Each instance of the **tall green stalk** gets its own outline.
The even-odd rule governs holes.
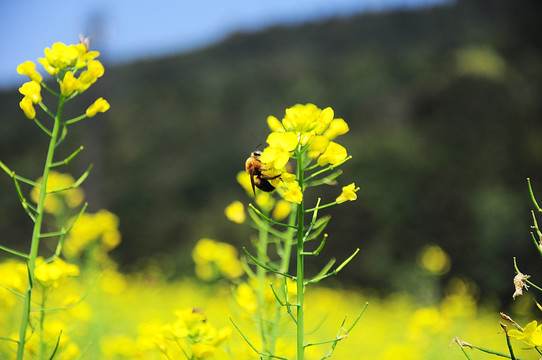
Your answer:
[[[287,274],[291,257],[292,247],[292,241],[295,229],[291,228],[287,228],[284,234],[285,238],[283,253],[281,256],[281,261],[279,271]],[[281,317],[281,311],[282,305],[278,302],[277,302],[274,309],[275,317],[273,321],[271,334],[270,347],[270,354],[274,354],[276,345],[278,339],[279,333],[279,325]],[[284,283],[284,293],[280,295],[284,296],[285,300],[288,299],[288,288],[287,279],[283,277]],[[292,211],[289,218],[288,225],[294,225],[296,220],[297,214]]]
[[[257,278],[265,279],[261,271],[276,274],[281,277],[283,290],[278,292],[272,287],[277,303],[273,317],[267,317],[272,323],[261,333],[263,345],[261,350],[256,347],[232,320],[232,322],[251,348],[263,359],[287,359],[274,353],[279,333],[278,327],[282,314],[280,309],[284,308],[296,327],[296,340],[297,360],[305,360],[304,351],[306,347],[331,343],[331,348],[325,358],[329,358],[340,340],[346,337],[344,331],[348,332],[356,325],[364,309],[350,327],[346,328],[343,321],[338,335],[333,339],[307,344],[305,338],[304,290],[306,286],[335,275],[350,262],[359,251],[358,249],[338,266],[332,270],[335,260],[330,260],[319,273],[306,280],[305,271],[305,257],[319,255],[324,246],[328,235],[323,232],[330,219],[329,214],[318,219],[318,211],[339,204],[357,199],[356,193],[359,189],[352,183],[344,187],[335,200],[321,205],[319,197],[315,206],[305,209],[305,189],[322,185],[332,185],[341,172],[335,169],[351,158],[344,147],[333,141],[338,136],[348,132],[348,127],[344,119],[335,119],[332,108],[319,109],[313,104],[298,104],[288,109],[282,122],[272,116],[268,117],[268,124],[272,131],[267,139],[268,147],[258,154],[254,153],[248,161],[247,171],[254,191],[254,184],[262,190],[269,192],[275,189],[286,201],[291,203],[289,223],[278,221],[250,205],[255,214],[260,218],[253,219],[260,231],[258,254],[254,256],[244,248],[247,255],[258,268]],[[272,262],[264,255],[262,247],[267,245],[268,232],[277,237],[277,247],[280,263]],[[296,301],[291,303],[288,294],[288,281],[296,281]],[[289,272],[289,263],[295,247],[296,269],[294,275]],[[304,251],[305,242],[316,241],[320,240],[314,251]],[[295,158],[297,168],[295,174],[289,172],[288,161]],[[261,320],[266,314],[260,313],[258,326],[262,329]],[[305,214],[311,214],[309,221],[305,225]],[[283,232],[277,232],[274,226],[284,228]],[[259,172],[253,171],[256,165],[263,169]],[[260,300],[259,307],[261,312],[265,311]],[[250,277],[255,275],[250,271]]]
[[[304,279],[304,201],[303,199],[297,206],[297,251],[296,255],[297,267],[296,271],[297,291],[297,360],[304,360]],[[297,158],[297,177],[300,188],[304,191],[304,172],[303,155],[300,150],[301,145],[299,145],[296,152]]]
[[[257,273],[257,278],[259,286],[257,293],[258,308],[263,309],[265,305],[265,295],[266,273],[265,269],[259,267],[256,269]],[[265,228],[260,228],[259,231],[257,247],[257,256],[260,261],[265,262],[267,261],[267,252],[268,236],[268,232]],[[270,352],[267,343],[267,331],[264,317],[260,316],[258,320],[258,324],[260,335],[262,339],[264,348],[266,352]]]
[[[33,289],[35,278],[35,265],[39,247],[44,211],[45,200],[47,193],[47,184],[49,176],[60,129],[60,119],[65,100],[65,96],[60,96],[57,113],[54,120],[54,125],[52,130],[41,182],[37,207],[36,218],[34,225],[29,256],[27,260],[28,276],[28,280],[26,290],[24,295],[24,299],[17,351],[17,360],[23,360],[24,351],[26,340],[26,333],[28,326],[30,315],[30,309]]]

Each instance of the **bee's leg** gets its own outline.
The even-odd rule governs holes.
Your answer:
[[[281,172],[281,174],[271,177],[263,175],[261,176],[266,180],[272,180],[278,178],[283,174]]]

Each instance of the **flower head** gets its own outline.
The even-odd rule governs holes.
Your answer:
[[[303,198],[303,193],[301,188],[297,181],[294,181],[290,182],[286,182],[286,184],[284,187],[284,199],[287,201],[299,204],[302,202]]]
[[[542,346],[542,324],[540,325],[537,324],[537,321],[532,321],[524,327],[522,331],[514,329],[508,331],[509,336],[520,340],[530,347]]]
[[[84,251],[91,248],[98,250],[103,254],[107,253],[119,245],[121,241],[121,235],[118,229],[119,225],[119,219],[115,214],[103,209],[94,214],[86,213],[81,215],[69,233],[64,243],[63,252],[67,257],[74,257],[78,256]]]
[[[36,113],[33,104],[32,100],[28,97],[25,96],[20,102],[19,105],[20,107],[23,111],[26,117],[30,119],[34,119],[36,117]]]
[[[91,117],[95,116],[98,112],[106,112],[110,107],[109,103],[101,97],[100,96],[86,111],[87,117]]]
[[[98,56],[99,52],[93,51],[89,52],[86,46],[80,43],[75,45],[66,45],[60,42],[56,42],[51,48],[45,48],[45,57],[37,59],[49,74],[54,76],[66,70],[72,69],[77,70],[81,69],[87,66],[88,62]]]
[[[208,321],[207,317],[202,310],[191,308],[185,308],[175,311],[176,318],[173,322],[161,325],[154,322],[141,325],[139,329],[140,335],[139,343],[145,348],[158,347],[162,353],[166,354],[168,358],[180,358],[182,353],[187,357],[196,360],[208,358],[214,356],[218,350],[218,346],[226,340],[231,334],[231,329],[227,327],[217,329]],[[173,353],[181,346],[182,352],[177,356],[173,356]],[[189,357],[185,349],[190,349],[191,356]],[[170,341],[175,347],[168,347]]]
[[[331,141],[322,155],[319,157],[317,162],[320,166],[324,166],[328,164],[334,165],[345,159],[347,157],[347,153],[346,149],[342,146],[332,141]]]
[[[26,75],[32,80],[38,82],[36,83],[41,83],[42,81],[42,77],[36,70],[36,65],[31,61],[25,61],[24,63],[20,64],[17,68],[17,72],[22,75]]]
[[[33,103],[37,103],[41,101],[42,100],[41,93],[41,87],[39,83],[35,81],[30,81],[25,83],[19,88],[19,92],[26,97],[30,99]]]
[[[357,199],[356,191],[360,188],[356,188],[354,183],[351,184],[343,187],[342,189],[342,193],[337,197],[336,202],[340,204],[341,203],[348,201],[353,201]]]
[[[96,60],[88,61],[87,70],[82,72],[79,78],[80,83],[79,92],[83,92],[94,83],[96,82],[99,77],[103,76],[104,72],[104,67],[100,62]]]
[[[322,160],[323,165],[340,161],[346,157],[346,150],[339,145],[330,141],[348,131],[348,126],[343,119],[334,119],[334,111],[330,108],[320,109],[314,104],[297,104],[290,108],[286,109],[284,118],[280,121],[274,116],[268,117],[267,122],[272,132],[267,138],[268,148],[264,149],[261,159],[267,168],[282,169],[295,149],[305,151],[307,149],[298,147],[308,145],[309,157],[315,158],[324,152],[325,156]],[[331,145],[330,151],[326,152]]]
[[[341,118],[334,119],[334,110],[329,107],[322,109],[313,104],[297,104],[285,110],[285,114],[282,120],[272,116],[267,117],[267,123],[271,131],[266,141],[268,145],[261,153],[260,160],[263,165],[262,173],[273,187],[277,189],[286,201],[300,204],[303,199],[303,194],[306,186],[314,186],[314,182],[305,184],[304,179],[296,178],[307,171],[314,170],[317,166],[328,167],[314,174],[315,176],[332,169],[350,158],[345,148],[334,141],[339,136],[348,132],[349,128],[346,122]],[[356,199],[354,185],[343,188],[343,192],[337,199],[337,203]],[[298,163],[298,170],[295,175],[289,172],[291,158]],[[277,210],[278,217],[287,216],[288,211],[286,205]],[[245,179],[238,176],[238,181],[247,188],[249,178]],[[330,183],[325,179],[320,179],[315,183]],[[317,158],[316,164],[309,164]],[[279,210],[284,210],[283,214],[279,214]]]
[[[70,95],[80,87],[80,81],[76,78],[75,77],[72,71],[67,71],[63,79],[60,83],[60,86],[62,95],[66,96]]]
[[[315,135],[322,134],[327,128],[333,119],[334,114],[333,110],[329,107],[323,110],[319,109],[316,105],[312,104],[300,105],[302,104],[297,104],[290,108],[286,109],[286,113],[282,123],[286,131],[290,131],[295,133],[299,136],[299,140],[304,144],[308,143],[312,139],[311,135]]]
[[[223,275],[229,279],[234,279],[240,277],[244,272],[242,265],[238,257],[238,253],[235,247],[227,243],[215,241],[207,238],[204,238],[199,240],[193,250],[192,255],[194,261],[196,265],[196,274],[200,279],[207,280],[216,280],[219,275]]]
[[[51,263],[46,263],[43,258],[39,257],[36,260],[35,276],[36,278],[42,286],[47,287],[51,286],[57,288],[61,282],[71,276],[75,276],[79,275],[79,268],[75,265],[66,263],[61,259],[57,257]]]
[[[342,135],[348,132],[349,128],[347,124],[343,119],[339,118],[337,119],[333,119],[333,120],[330,124],[328,129],[324,132],[324,135],[327,139],[332,140],[336,138],[337,136]]]
[[[273,209],[272,216],[274,219],[279,220],[285,219],[291,212],[292,210],[292,206],[290,202],[283,200],[279,200]]]

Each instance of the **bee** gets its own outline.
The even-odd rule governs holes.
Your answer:
[[[246,161],[246,170],[250,177],[253,192],[255,193],[255,187],[256,187],[263,191],[268,192],[275,190],[275,188],[269,181],[277,178],[281,176],[281,174],[271,177],[264,174],[265,168],[264,164],[260,161],[261,151],[257,150],[252,152],[250,157]]]

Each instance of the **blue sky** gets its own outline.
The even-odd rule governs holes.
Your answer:
[[[85,1],[69,0],[0,0],[0,88],[17,85],[24,79],[16,73],[17,65],[27,60],[34,60],[43,56],[43,49],[58,41],[68,44],[77,43],[79,33],[94,37],[95,41],[91,45],[92,49],[101,51],[104,59],[114,62],[125,61],[189,50],[211,44],[236,31],[251,31],[279,24],[290,24],[337,16],[346,16],[365,11],[372,11],[395,7],[411,7],[431,4],[445,0],[232,0],[228,1],[210,0],[89,0]]]

